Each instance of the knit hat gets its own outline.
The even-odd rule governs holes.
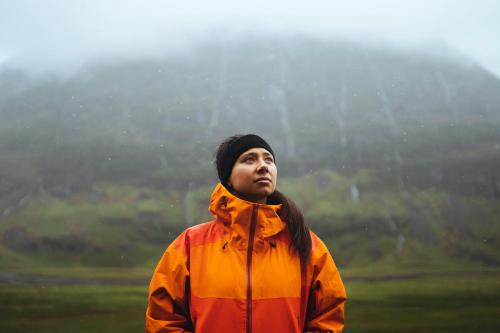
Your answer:
[[[264,148],[272,154],[275,160],[274,152],[266,141],[259,136],[252,134],[246,134],[248,135],[243,135],[230,142],[225,150],[218,153],[216,161],[218,176],[222,184],[227,187],[227,183],[231,174],[234,164],[241,154],[252,148]]]

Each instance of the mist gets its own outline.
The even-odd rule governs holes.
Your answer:
[[[137,1],[76,1],[68,2],[52,0],[42,2],[30,0],[11,2],[5,1],[0,4],[0,68],[20,68],[35,74],[47,73],[72,74],[86,64],[105,59],[113,61],[120,60],[162,57],[166,54],[189,51],[192,46],[205,40],[224,39],[234,40],[244,35],[269,36],[283,35],[291,37],[301,35],[325,39],[340,39],[410,50],[425,50],[436,53],[460,53],[500,76],[500,48],[497,42],[500,37],[500,3],[493,1],[483,1],[476,3],[468,1],[425,1],[401,2],[392,0],[376,1],[326,1],[292,2],[281,0],[271,2],[259,0],[234,2],[225,0],[207,2],[191,1],[165,1],[153,0],[146,3]]]

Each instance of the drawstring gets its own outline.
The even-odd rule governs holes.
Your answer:
[[[274,241],[269,241],[270,245],[272,248],[276,248],[277,246],[276,242]],[[226,241],[226,243],[225,241],[222,247],[222,250],[224,250],[227,246],[229,242],[230,241]]]

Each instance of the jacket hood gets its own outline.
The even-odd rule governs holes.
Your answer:
[[[226,226],[235,229],[239,229],[244,232],[248,230],[254,209],[257,213],[257,234],[265,238],[273,236],[285,229],[286,225],[281,219],[278,214],[278,210],[281,208],[281,204],[276,205],[262,204],[246,201],[234,195],[219,182],[213,192],[210,200],[209,211],[213,214]]]

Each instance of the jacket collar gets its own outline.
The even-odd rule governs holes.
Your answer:
[[[272,205],[255,203],[243,200],[235,196],[220,183],[218,183],[211,196],[209,210],[213,214],[226,226],[247,233],[249,228],[253,213],[257,212],[257,226],[256,230],[258,236],[269,237],[275,235],[284,229],[286,225],[280,218],[277,213],[282,205]]]

